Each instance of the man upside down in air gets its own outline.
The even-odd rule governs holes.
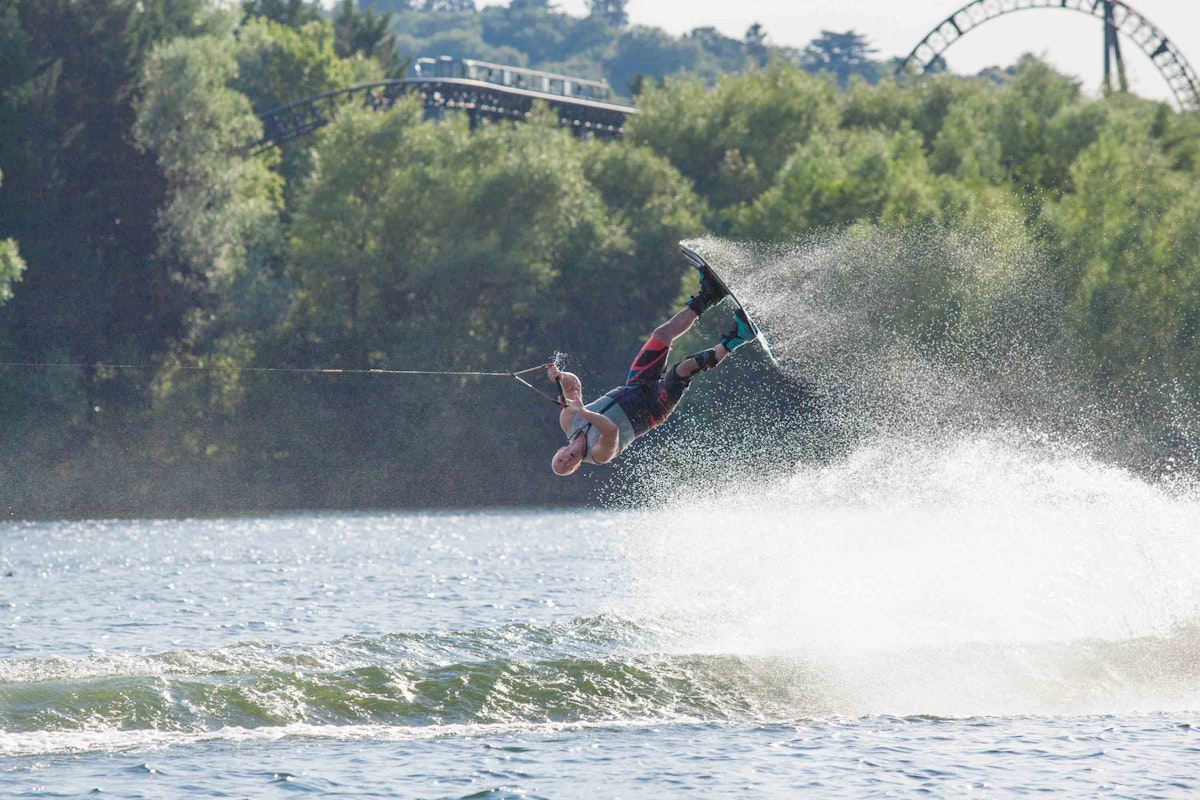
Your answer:
[[[559,380],[566,405],[559,414],[559,423],[568,440],[554,455],[550,466],[557,475],[568,476],[577,471],[581,463],[607,464],[638,438],[663,422],[672,413],[695,376],[716,366],[731,352],[757,336],[741,308],[735,309],[735,327],[713,347],[683,359],[664,372],[673,341],[688,331],[704,312],[728,296],[707,265],[694,265],[700,273],[700,291],[686,302],[686,306],[666,322],[656,328],[634,359],[626,382],[585,406],[582,401],[582,386],[578,377],[553,365],[547,368],[550,379]]]

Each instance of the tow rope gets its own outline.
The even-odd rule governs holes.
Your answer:
[[[548,368],[555,362],[547,362],[523,370],[503,372],[426,370],[373,368],[352,369],[336,368],[266,367],[237,367],[176,365],[176,369],[187,371],[212,372],[297,373],[303,374],[344,375],[362,374],[367,375],[410,375],[433,376],[488,377],[506,377],[513,378],[539,395],[561,407],[566,407],[565,399],[561,393],[561,380],[559,380],[560,397],[556,399],[524,379],[522,375]],[[48,362],[0,362],[0,368],[50,368],[104,370],[158,370],[158,366],[126,364],[91,364]]]

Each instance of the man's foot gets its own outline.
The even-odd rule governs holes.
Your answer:
[[[731,352],[745,343],[757,339],[758,333],[750,322],[746,312],[740,307],[735,309],[735,327],[721,339],[721,344],[725,346],[727,350]]]
[[[721,284],[712,268],[697,254],[685,248],[681,248],[683,254],[700,275],[700,291],[686,302],[687,306],[693,310],[698,317],[705,311],[721,302],[729,293]]]

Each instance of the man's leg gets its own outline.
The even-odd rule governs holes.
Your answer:
[[[744,311],[739,308],[735,310],[735,327],[712,348],[692,355],[677,363],[670,371],[665,382],[676,380],[684,385],[679,391],[679,395],[693,376],[699,372],[706,371],[715,367],[729,355],[733,350],[754,338],[755,334]],[[661,327],[666,328],[676,321],[683,312]],[[681,331],[686,331],[695,320],[693,318]],[[671,404],[671,409],[678,400],[677,396]],[[671,331],[664,331],[664,336]]]
[[[695,354],[677,363],[671,370],[674,375],[686,381],[698,372],[714,368],[731,352],[754,336],[744,312],[738,308],[735,312],[735,327],[712,348]],[[674,340],[688,331],[700,316],[689,307],[682,310],[657,328],[635,363],[635,369],[642,358],[656,341],[660,343],[654,353],[659,371],[664,366],[670,347]]]
[[[698,264],[694,258],[689,257],[689,262],[697,269],[700,279],[699,291],[686,301],[686,306],[666,322],[658,326],[639,352],[632,365],[627,380],[627,384],[656,384],[661,381],[670,349],[674,341],[688,331],[706,310],[721,302],[727,295],[727,291],[722,287],[709,266],[700,259]],[[685,255],[691,252],[685,249]]]
[[[658,384],[654,406],[651,413],[652,427],[657,427],[673,412],[688,388],[693,377],[699,373],[713,368],[728,356],[730,349],[723,343],[719,343],[713,347],[690,356],[675,364]]]
[[[689,379],[698,372],[711,369],[719,364],[731,352],[724,344],[719,343],[712,348],[695,354],[684,359],[675,365],[673,369],[676,375],[685,380]]]
[[[672,413],[689,386],[692,378],[700,372],[714,368],[738,347],[752,339],[754,335],[744,311],[738,308],[735,312],[735,327],[713,347],[690,356],[675,364],[658,384],[651,416],[651,427],[657,427]],[[669,327],[681,315],[677,315],[662,327]],[[686,322],[685,331],[695,322],[694,318]],[[663,336],[669,335],[673,329],[663,330]]]
[[[699,317],[690,307],[685,307],[675,314],[671,319],[657,327],[652,334],[654,338],[663,343],[669,345],[673,344],[674,340],[680,337],[690,329]]]
[[[684,308],[669,320],[656,328],[640,350],[632,363],[626,380],[626,384],[656,384],[661,380],[673,341],[687,331],[698,317],[689,308]]]
[[[739,308],[735,310],[735,327],[714,347],[688,357],[673,367],[673,373],[683,380],[690,379],[695,373],[710,369],[718,365],[730,352],[754,338],[755,334],[744,311]]]

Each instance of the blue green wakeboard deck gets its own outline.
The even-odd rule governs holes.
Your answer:
[[[726,293],[726,298],[735,308],[739,308],[745,313],[746,319],[755,334],[755,339],[773,365],[779,366],[770,344],[746,307],[741,302],[713,267],[702,257],[701,255],[680,243],[680,249],[685,258],[699,271],[709,274],[713,279]]]

